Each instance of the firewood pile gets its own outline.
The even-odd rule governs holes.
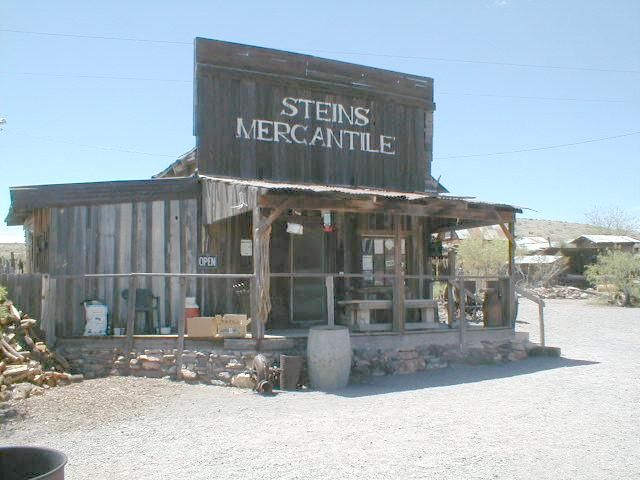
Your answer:
[[[41,394],[46,389],[60,385],[65,385],[82,379],[82,375],[73,375],[69,372],[71,368],[69,364],[63,357],[49,349],[44,341],[44,332],[37,326],[37,320],[30,318],[28,314],[20,312],[11,301],[4,298],[4,290],[0,288],[0,401],[25,398],[29,396]]]

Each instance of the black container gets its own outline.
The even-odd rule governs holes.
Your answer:
[[[0,447],[0,479],[5,480],[64,480],[64,468],[67,462],[67,458],[65,454],[56,450],[38,447],[20,446],[12,446],[8,447]]]
[[[302,356],[291,356],[282,354],[280,357],[280,390],[296,390],[299,382],[303,367],[304,360]]]

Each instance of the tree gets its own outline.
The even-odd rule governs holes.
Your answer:
[[[588,281],[595,285],[600,284],[612,284],[616,287],[617,291],[622,293],[622,304],[625,306],[631,306],[632,294],[637,296],[640,289],[640,255],[619,250],[612,250],[598,256],[595,264],[586,267],[585,275]]]
[[[460,241],[458,249],[458,264],[464,271],[465,275],[497,275],[508,261],[508,242],[505,240],[485,240],[481,238],[471,238]]]
[[[585,213],[588,222],[595,226],[602,227],[603,233],[626,234],[634,234],[640,227],[640,222],[637,216],[631,214],[618,207],[593,207],[591,210]]]

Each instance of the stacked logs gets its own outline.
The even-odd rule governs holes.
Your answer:
[[[70,365],[63,357],[49,349],[44,341],[44,333],[37,325],[37,320],[29,318],[28,314],[22,314],[9,299],[0,303],[0,402],[14,398],[22,398],[43,393],[44,389],[81,380],[81,376],[69,374]]]

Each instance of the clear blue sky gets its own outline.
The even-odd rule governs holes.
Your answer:
[[[435,78],[436,104],[433,172],[455,194],[529,207],[525,217],[580,221],[592,206],[618,206],[640,216],[640,134],[566,147],[497,155],[487,154],[579,142],[640,132],[640,1],[549,0],[403,1],[244,2],[202,1],[178,2],[160,1],[112,2],[2,0],[0,10],[0,116],[8,120],[0,134],[0,215],[4,220],[9,206],[8,186],[19,185],[147,178],[193,147],[192,114],[193,37],[200,36],[315,55]],[[1,225],[0,242],[22,237],[21,229]],[[86,38],[82,36],[116,37],[173,42],[167,43]],[[10,32],[6,30],[72,35],[64,36]]]

